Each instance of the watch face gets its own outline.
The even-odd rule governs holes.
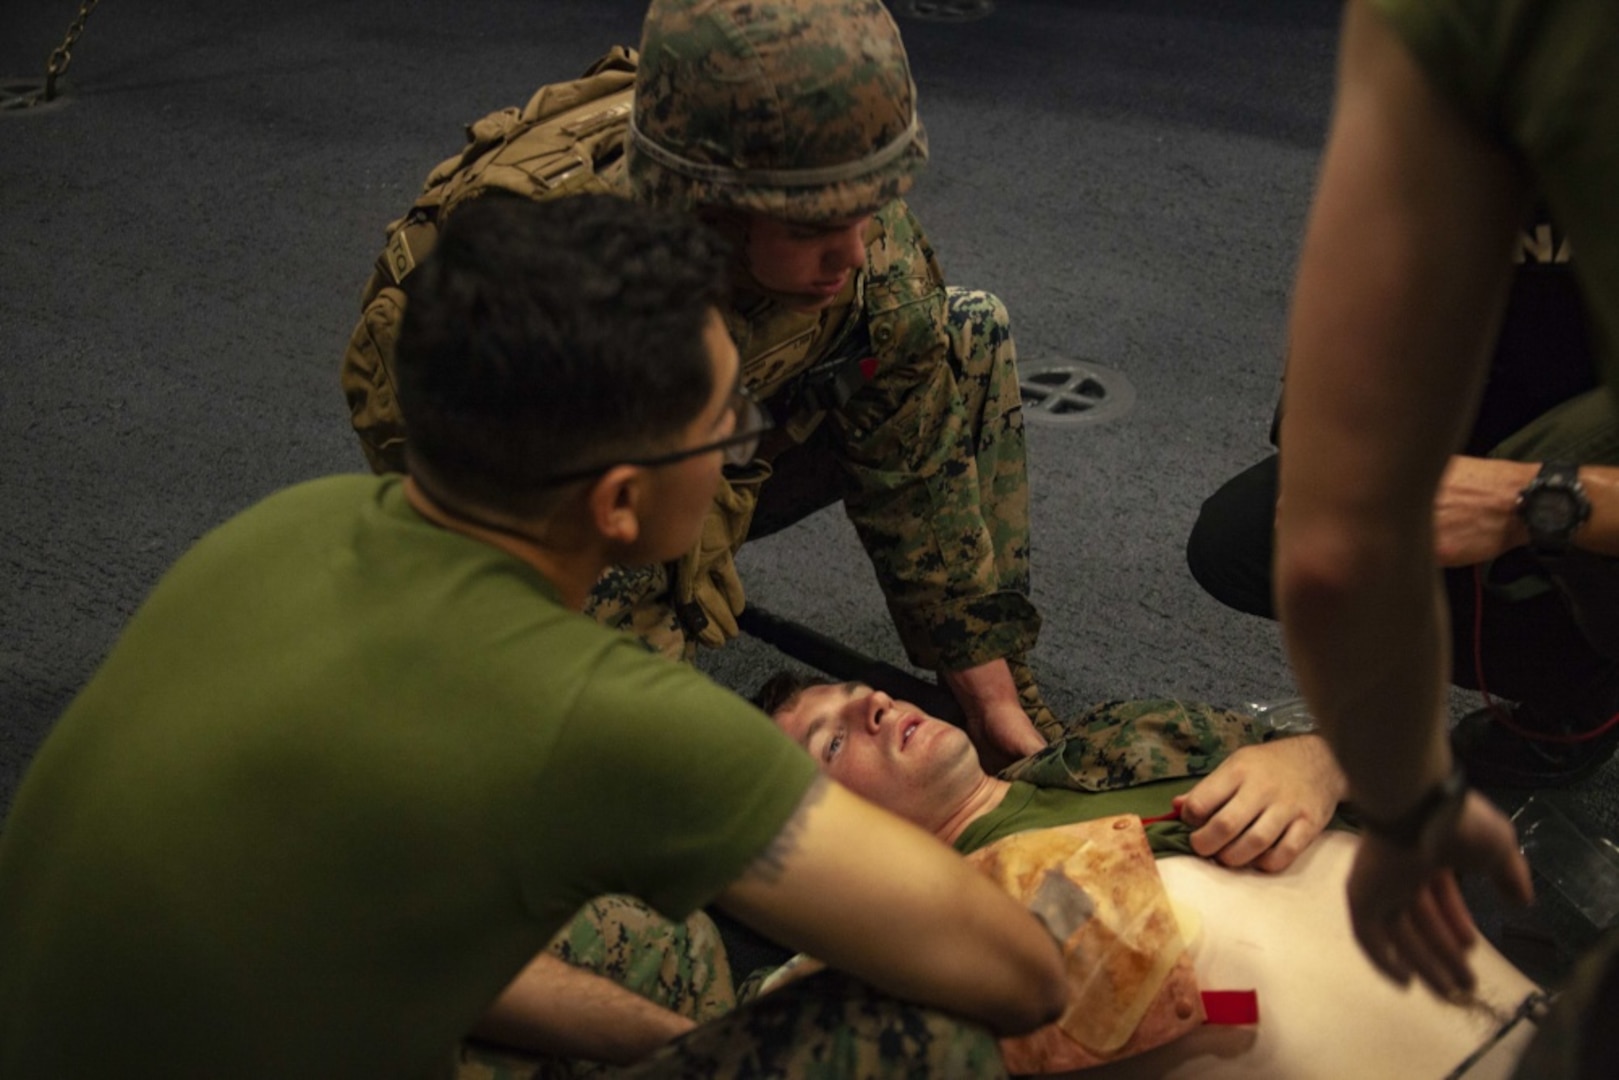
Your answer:
[[[1537,534],[1556,534],[1571,530],[1578,520],[1578,504],[1573,494],[1565,490],[1550,488],[1544,488],[1526,495],[1524,519],[1531,532]]]

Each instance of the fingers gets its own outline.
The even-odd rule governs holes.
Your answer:
[[[1206,858],[1223,857],[1227,847],[1253,824],[1253,813],[1246,813],[1228,803],[1211,818],[1204,816],[1202,824],[1194,829],[1189,840],[1195,853]],[[1183,821],[1194,823],[1199,819],[1190,806],[1183,810]]]
[[[1531,872],[1527,861],[1515,844],[1505,858],[1494,866],[1489,875],[1501,893],[1521,906],[1527,906],[1535,901]]]
[[[1294,818],[1279,840],[1254,861],[1255,868],[1268,873],[1278,873],[1290,866],[1308,847],[1321,831],[1321,827],[1303,817]]]
[[[1251,784],[1227,790],[1226,786],[1205,782],[1188,794],[1182,808],[1182,820],[1195,827],[1190,839],[1194,853],[1232,867],[1246,866],[1267,853],[1290,828],[1299,811],[1291,801]],[[1200,807],[1199,795],[1205,797]]]
[[[968,728],[969,735],[979,752],[984,768],[992,773],[1046,747],[1047,742],[1034,727],[1032,722],[1019,707],[997,712],[977,720],[969,719]]]
[[[1462,949],[1469,949],[1478,941],[1479,934],[1453,872],[1448,869],[1441,871],[1427,893],[1433,900],[1436,913]]]
[[[1518,844],[1516,829],[1502,813],[1476,792],[1472,792],[1458,828],[1459,839],[1472,850],[1473,868],[1485,871],[1503,895],[1523,906],[1533,902],[1533,889],[1529,865]]]
[[[1275,872],[1292,863],[1324,826],[1342,793],[1343,779],[1324,741],[1312,735],[1239,749],[1181,800],[1181,819],[1194,828],[1190,844],[1198,855],[1216,858],[1226,866],[1249,866]]]
[[[1356,925],[1356,935],[1374,966],[1399,985],[1406,986],[1415,976],[1440,996],[1450,997],[1472,989],[1474,977],[1466,958],[1466,947],[1456,935],[1430,892],[1425,890],[1415,897],[1409,907]]]
[[[1476,981],[1466,954],[1477,942],[1480,935],[1451,868],[1440,868],[1416,897],[1402,917],[1403,927],[1399,945],[1420,978],[1439,994],[1451,995],[1472,990]],[[1483,854],[1488,861],[1492,878],[1505,895],[1524,903],[1532,901],[1532,887],[1528,866],[1517,847],[1509,825],[1503,836],[1488,836]]]
[[[1223,806],[1241,786],[1241,779],[1236,770],[1229,767],[1229,759],[1209,775],[1205,777],[1185,795],[1179,797],[1183,821],[1195,828],[1207,824],[1213,814]]]
[[[1478,934],[1452,873],[1447,871],[1442,873],[1435,883],[1420,894],[1413,912],[1413,929],[1429,947],[1417,968],[1424,981],[1439,994],[1449,996],[1472,991],[1476,981],[1467,955],[1477,940]]]
[[[1227,803],[1207,824],[1191,833],[1191,844],[1195,853],[1212,858],[1229,867],[1247,866],[1265,858],[1281,843],[1287,846],[1279,855],[1278,870],[1291,862],[1319,830],[1299,818],[1293,807],[1283,804],[1266,804],[1265,799],[1240,793]],[[1295,826],[1301,826],[1302,841],[1295,835]]]
[[[1457,884],[1456,872],[1486,871],[1506,896],[1527,903],[1533,898],[1528,866],[1517,846],[1515,832],[1505,815],[1475,791],[1469,794],[1450,836],[1435,852],[1399,847],[1369,836],[1364,839],[1351,872],[1348,890],[1354,933],[1377,968],[1402,985],[1415,975],[1440,995],[1453,995],[1471,989],[1476,981],[1466,955],[1480,937]]]
[[[1476,981],[1467,956],[1479,936],[1451,869],[1416,851],[1397,848],[1366,838],[1351,873],[1348,892],[1353,930],[1374,966],[1402,986],[1415,976],[1441,996],[1454,996],[1472,989]]]
[[[1446,873],[1418,893],[1409,906],[1389,922],[1381,967],[1403,985],[1413,974],[1441,997],[1452,997],[1473,991],[1476,980],[1466,955],[1478,937],[1476,929],[1466,911],[1453,877]]]
[[[1271,848],[1286,827],[1287,817],[1272,809],[1261,811],[1240,829],[1227,829],[1231,837],[1218,846],[1211,856],[1229,868],[1247,866]],[[1214,829],[1221,823],[1240,820],[1240,816],[1235,814],[1229,817],[1222,813],[1207,829]]]
[[[745,605],[746,594],[734,562],[727,559],[724,566],[716,565],[710,572],[717,591],[733,614],[739,614]]]
[[[1380,972],[1401,987],[1408,985],[1412,975],[1412,970],[1392,936],[1390,927],[1380,919],[1373,917],[1362,919],[1352,911],[1352,924],[1354,933],[1366,956]]]
[[[1242,834],[1224,847],[1216,857],[1223,865],[1231,867],[1249,866],[1267,873],[1281,872],[1291,865],[1321,831],[1321,826],[1295,811],[1273,808],[1267,810],[1252,822]]]

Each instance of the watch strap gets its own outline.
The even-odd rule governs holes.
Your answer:
[[[1369,834],[1399,847],[1417,849],[1438,838],[1432,836],[1435,827],[1443,822],[1446,816],[1457,814],[1467,791],[1466,777],[1459,762],[1453,762],[1450,774],[1433,786],[1411,807],[1396,818],[1381,820],[1361,812],[1359,818],[1363,829]]]

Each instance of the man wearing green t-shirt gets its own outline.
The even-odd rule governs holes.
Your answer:
[[[993,1072],[997,1058],[983,1031],[833,979],[799,1002],[786,997],[699,1028],[541,951],[578,907],[601,893],[635,894],[676,920],[712,900],[762,931],[814,952],[878,989],[1005,1032],[1029,1030],[1057,1014],[1064,996],[1058,949],[1044,929],[932,838],[818,777],[812,763],[746,702],[578,613],[606,566],[669,559],[692,544],[727,461],[747,457],[766,422],[739,388],[737,353],[718,315],[726,262],[714,238],[695,224],[605,196],[541,203],[491,195],[460,211],[414,278],[398,348],[398,392],[413,435],[408,477],[330,477],[277,493],[209,534],[168,572],[36,756],[0,838],[0,1077],[442,1077],[461,1038],[479,1032],[556,1054],[643,1065],[644,1076],[732,1074],[745,1062],[778,1074],[803,1061],[858,1061],[862,1071]],[[949,956],[925,946],[948,936]]]
[[[1446,608],[1438,602],[1433,502],[1446,464],[1471,422],[1511,269],[1511,246],[1532,192],[1540,193],[1574,249],[1573,269],[1590,313],[1597,367],[1611,389],[1619,390],[1619,32],[1619,6],[1605,0],[1351,0],[1345,8],[1334,115],[1300,262],[1290,321],[1275,569],[1277,608],[1298,682],[1342,763],[1366,832],[1348,888],[1355,931],[1372,961],[1398,982],[1417,976],[1442,994],[1466,990],[1474,983],[1465,954],[1478,935],[1456,883],[1458,873],[1485,873],[1508,898],[1528,902],[1531,877],[1508,818],[1465,783],[1447,738],[1449,645]],[[1581,489],[1619,484],[1614,472],[1552,462],[1514,514],[1500,514],[1504,538],[1520,531],[1549,558],[1577,547],[1598,555],[1619,555],[1619,515],[1608,492],[1591,499]],[[1580,729],[1551,733],[1563,738],[1599,738],[1610,720],[1587,720]]]

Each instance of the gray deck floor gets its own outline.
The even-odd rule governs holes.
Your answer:
[[[336,370],[384,224],[407,206],[428,168],[460,147],[462,124],[580,70],[610,44],[636,42],[641,4],[633,0],[204,3],[194,0],[114,0],[95,9],[74,51],[67,100],[28,115],[0,115],[0,552],[0,809],[43,736],[166,566],[205,530],[281,485],[363,466],[337,385]],[[1292,693],[1275,626],[1230,612],[1201,592],[1185,570],[1182,544],[1203,497],[1266,451],[1290,281],[1329,107],[1337,2],[1319,0],[1004,0],[989,18],[964,24],[903,20],[934,156],[912,199],[953,282],[994,290],[1009,304],[1024,365],[1083,358],[1123,372],[1138,396],[1132,411],[1105,424],[1031,428],[1036,598],[1046,619],[1036,661],[1059,710],[1110,697],[1176,695],[1234,704]],[[904,665],[871,573],[845,520],[828,511],[743,553],[752,597],[881,661]],[[1485,930],[1534,975],[1556,975],[1593,932],[1553,896],[1531,914],[1503,913],[1476,889]],[[78,7],[60,0],[13,6],[0,42],[0,76],[38,76]],[[1619,833],[1615,766],[1561,799],[1594,831]],[[773,649],[747,640],[703,661],[720,678],[746,691],[782,661]]]

